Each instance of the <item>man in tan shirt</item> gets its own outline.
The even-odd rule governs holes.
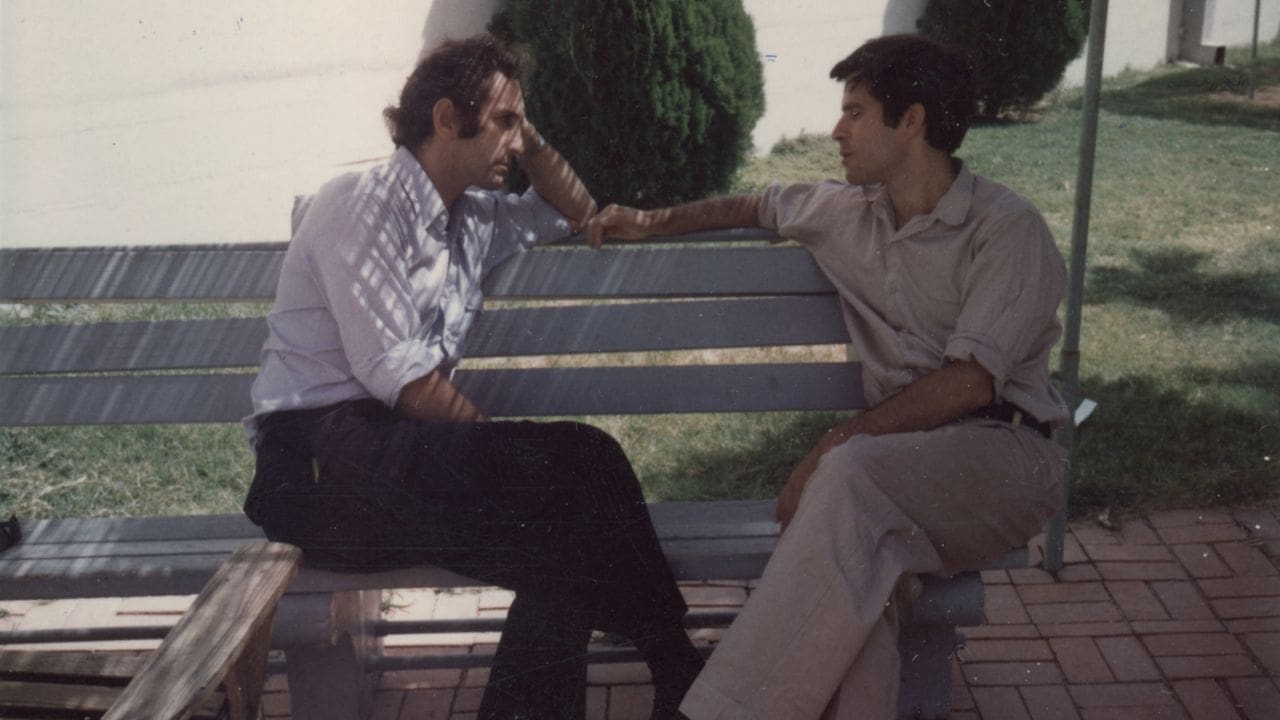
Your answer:
[[[741,718],[893,718],[898,690],[897,619],[906,589],[918,573],[952,574],[1024,544],[1060,505],[1065,459],[1049,432],[1067,419],[1066,407],[1049,381],[1048,356],[1061,331],[1055,314],[1065,287],[1065,265],[1042,217],[1031,203],[999,184],[974,174],[954,155],[975,107],[971,70],[961,54],[915,35],[872,39],[836,66],[830,75],[843,84],[841,114],[833,130],[847,181],[769,187],[762,195],[719,198],[648,212],[612,205],[587,224],[588,239],[597,246],[605,236],[632,239],[716,228],[754,226],[769,228],[809,249],[839,293],[851,342],[861,362],[869,409],[828,430],[788,478],[777,501],[782,537],[756,591],[685,698],[680,710],[694,720]]]

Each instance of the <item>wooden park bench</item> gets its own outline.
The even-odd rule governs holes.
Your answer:
[[[508,261],[486,281],[487,298],[498,303],[481,314],[468,342],[467,357],[481,358],[844,344],[848,341],[834,291],[803,248],[770,244],[766,232],[735,232],[683,237],[680,243],[613,244],[595,252],[575,243],[536,249]],[[0,327],[0,426],[25,426],[236,422],[250,412],[249,391],[266,333],[265,321],[255,318]],[[850,411],[864,406],[856,361],[771,360],[746,364],[670,364],[632,358],[625,367],[461,367],[454,380],[494,417],[545,417],[671,413],[747,413],[777,411]],[[272,646],[283,649],[295,718],[367,717],[379,670],[486,664],[486,656],[385,656],[379,653],[382,636],[403,632],[496,630],[500,619],[433,624],[380,619],[381,589],[474,585],[469,579],[426,567],[370,574],[339,574],[303,568],[278,605]],[[24,542],[0,554],[0,603],[9,599],[195,594],[236,546],[262,538],[259,529],[237,515],[27,521]],[[273,294],[286,244],[68,249],[0,250],[0,303],[222,303],[269,302]],[[672,567],[681,580],[757,578],[777,539],[772,500],[653,503],[650,510]],[[900,705],[902,717],[946,718],[950,706],[951,656],[960,640],[955,627],[982,623],[982,585],[975,571],[950,579],[928,578],[901,630],[903,677]],[[0,632],[0,644],[69,639],[66,634]],[[690,625],[725,625],[731,616],[691,616]],[[614,650],[602,660],[635,659],[634,651]],[[76,630],[74,639],[105,637],[106,631]]]

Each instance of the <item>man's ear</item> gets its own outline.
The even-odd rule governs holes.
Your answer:
[[[434,105],[432,110],[434,134],[457,138],[458,133],[459,118],[456,108],[449,98],[440,98]]]
[[[897,128],[905,132],[910,136],[920,135],[922,138],[925,134],[925,125],[926,113],[925,109],[921,103],[911,103],[904,111],[899,120]]]

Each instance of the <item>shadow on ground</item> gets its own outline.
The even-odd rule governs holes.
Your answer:
[[[645,488],[655,499],[670,500],[761,499],[774,498],[791,471],[803,458],[824,432],[840,422],[845,415],[834,413],[789,413],[775,416],[765,427],[744,425],[744,434],[753,437],[750,441],[727,446],[723,443],[683,443],[675,450],[672,465],[679,477],[646,478]]]
[[[1280,410],[1272,399],[1271,408],[1258,410],[1228,407],[1221,403],[1188,401],[1189,392],[1160,386],[1150,378],[1131,376],[1108,382],[1086,377],[1081,381],[1081,396],[1099,401],[1099,408],[1079,430],[1072,495],[1072,514],[1102,507],[1129,509],[1156,504],[1172,506],[1242,503],[1270,496],[1280,489]],[[1187,372],[1185,379],[1189,385],[1246,387],[1266,391],[1280,386],[1280,362],[1216,372],[1200,369]]]
[[[1080,395],[1098,401],[1099,408],[1080,429],[1076,446],[1072,514],[1081,515],[1104,507],[1124,511],[1157,507],[1243,503],[1274,495],[1280,488],[1280,406],[1272,395],[1280,383],[1280,362],[1235,368],[1226,372],[1190,368],[1173,380],[1181,386],[1170,388],[1148,377],[1130,376],[1110,381],[1087,376],[1081,380]],[[702,448],[692,443],[677,450],[674,467],[680,468],[680,479],[657,478],[645,484],[658,500],[688,500],[774,497],[789,473],[824,431],[840,420],[838,415],[816,414],[782,418],[744,448]],[[1237,388],[1242,395],[1265,398],[1262,408],[1233,407],[1216,395],[1197,402],[1194,387]]]
[[[1204,271],[1203,266],[1211,257],[1210,253],[1184,248],[1172,247],[1155,250],[1136,250],[1131,253],[1132,267],[1097,267],[1090,271],[1087,299],[1090,304],[1103,304],[1117,300],[1132,302],[1169,313],[1175,320],[1198,323],[1216,322],[1225,318],[1258,319],[1280,324],[1280,279],[1272,272],[1243,272],[1213,273]]]
[[[1162,74],[1128,87],[1106,90],[1102,93],[1101,108],[1109,112],[1208,125],[1228,125],[1280,132],[1280,61],[1269,58],[1260,62],[1255,81],[1256,93],[1253,102],[1247,98],[1248,79],[1245,68],[1205,67]]]

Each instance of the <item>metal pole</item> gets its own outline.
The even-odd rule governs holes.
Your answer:
[[[1091,201],[1108,3],[1107,0],[1094,0],[1092,4],[1087,52],[1084,97],[1070,257],[1070,270],[1064,339],[1060,355],[1063,384],[1062,390],[1069,409],[1073,413],[1077,403],[1079,366],[1079,343]],[[1062,568],[1067,509],[1074,463],[1069,466],[1063,485],[1063,508],[1048,524],[1043,566],[1052,573]],[[1070,417],[1067,423],[1057,431],[1057,439],[1067,451],[1069,459],[1073,456],[1075,433],[1074,417]]]
[[[1251,59],[1248,71],[1248,99],[1253,102],[1255,94],[1258,40],[1259,33],[1261,0],[1255,0],[1255,9],[1252,40]]]

